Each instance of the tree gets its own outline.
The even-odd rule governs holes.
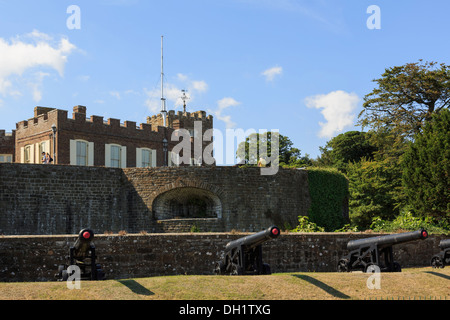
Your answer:
[[[423,129],[423,131],[415,136],[414,142],[410,143],[407,151],[405,152],[403,160],[403,181],[409,202],[418,214],[425,217],[430,217],[450,223],[450,181],[449,177],[450,159],[450,111],[447,109],[441,111],[433,116]]]
[[[267,148],[267,156],[272,157],[272,147],[278,148],[279,154],[278,160],[280,166],[291,166],[295,165],[299,166],[303,164],[308,164],[311,162],[308,156],[302,157],[300,149],[294,148],[291,140],[287,137],[282,135],[277,132],[268,132],[263,134],[253,133],[248,136],[245,141],[240,143],[237,150],[237,157],[241,159],[246,164],[251,164],[256,165],[261,155],[261,146],[265,145]],[[278,139],[278,143],[274,139],[276,136]]]
[[[359,124],[364,128],[369,127],[370,141],[377,147],[372,164],[365,163],[360,167],[349,168],[350,192],[352,198],[352,189],[356,198],[350,200],[350,211],[365,221],[376,216],[388,215],[387,219],[392,219],[400,213],[399,209],[407,204],[402,179],[402,156],[407,149],[408,142],[413,141],[416,135],[421,132],[425,124],[431,120],[433,115],[448,108],[450,103],[450,67],[444,64],[420,61],[416,63],[410,63],[403,66],[388,68],[379,79],[374,80],[378,86],[370,93],[364,97],[363,109],[359,115]],[[351,182],[358,179],[362,179],[360,185]],[[371,172],[376,176],[370,176],[367,172]],[[362,193],[363,187],[365,195]]]
[[[404,199],[402,191],[401,176],[402,172],[400,167],[394,162],[389,159],[385,159],[381,161],[366,161],[364,158],[361,162],[349,163],[347,176],[349,180],[349,213],[352,224],[362,228],[369,228],[374,218],[380,218],[386,220],[392,220],[399,214],[401,206],[404,205]]]
[[[348,162],[359,162],[363,158],[368,160],[372,160],[374,156],[374,152],[378,149],[370,142],[370,134],[358,131],[350,131],[345,133],[342,133],[328,141],[325,147],[320,147],[321,155],[318,160],[320,165],[331,166],[336,168],[343,173],[347,173]]]
[[[435,62],[423,62],[419,59],[419,63],[409,63],[403,66],[386,69],[381,78],[373,81],[379,85],[372,92],[364,97],[363,109],[359,115],[359,123],[363,128],[370,127],[374,131],[389,135],[396,146],[402,145],[404,141],[412,139],[414,135],[419,133],[425,122],[430,120],[432,115],[449,106],[450,102],[450,67],[444,64],[439,65]]]

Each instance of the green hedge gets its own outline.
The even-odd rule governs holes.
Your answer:
[[[309,221],[325,229],[325,231],[333,231],[342,228],[347,222],[344,218],[344,211],[347,211],[346,216],[348,216],[348,211],[347,207],[348,201],[348,181],[344,174],[333,168],[315,168],[311,167],[307,168],[308,176],[309,191],[311,200],[311,206],[308,213]]]

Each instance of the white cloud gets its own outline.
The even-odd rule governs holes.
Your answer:
[[[225,97],[217,102],[218,109],[214,110],[215,111],[208,110],[210,114],[211,113],[218,119],[225,122],[226,126],[227,129],[232,128],[233,128],[237,125],[231,120],[231,115],[223,115],[222,113],[228,108],[240,105],[241,103],[230,97]]]
[[[266,70],[261,73],[266,79],[268,81],[273,81],[276,75],[281,75],[283,71],[282,67],[276,66],[277,67],[273,67]]]
[[[42,97],[42,92],[43,81],[45,77],[50,76],[50,74],[49,73],[41,72],[37,72],[31,82],[30,80],[29,87],[32,89],[33,101],[37,102],[37,103],[41,101]]]
[[[110,91],[109,94],[113,97],[114,97],[119,100],[121,99],[121,96],[119,92],[115,91]]]
[[[90,80],[90,76],[88,75],[81,75],[77,77],[78,79],[79,80],[83,82],[86,82]]]
[[[183,81],[187,81],[188,79],[188,77],[186,75],[179,73],[177,75],[178,80]]]
[[[39,87],[42,83],[43,77],[49,74],[37,72],[34,69],[38,67],[54,69],[58,73],[60,77],[64,77],[64,71],[68,57],[76,48],[75,44],[70,43],[68,39],[62,38],[58,41],[54,41],[52,37],[36,30],[25,35],[17,37],[8,41],[0,37],[0,94],[5,96],[11,92],[18,92],[18,90],[13,88],[13,81],[21,80],[25,79],[29,81],[30,74],[26,73],[33,68],[33,73],[31,79],[36,76],[41,82],[36,86],[32,86],[32,93],[35,101],[40,100],[41,96]]]
[[[170,83],[164,83],[164,97],[166,100],[166,110],[175,109],[183,106],[182,94],[182,90],[186,90],[186,97],[191,101],[194,99],[196,94],[204,93],[208,90],[208,86],[206,82],[202,80],[192,80],[186,75],[179,73],[178,72],[176,80],[180,83],[176,84]],[[159,113],[161,110],[161,90],[159,87],[151,90],[143,89],[147,97],[145,104],[151,113]]]
[[[321,137],[331,138],[337,134],[342,132],[345,128],[353,125],[355,118],[354,112],[360,99],[356,94],[339,90],[323,95],[318,95],[306,98],[305,101],[307,107],[312,108],[321,109],[321,112],[327,122],[326,123],[320,122],[319,123],[322,128],[319,133],[320,138]]]
[[[208,87],[208,85],[203,81],[192,81],[191,85],[192,89],[199,92],[203,92],[207,91]]]

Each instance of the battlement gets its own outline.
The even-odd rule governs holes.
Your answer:
[[[0,137],[5,138],[10,138],[12,139],[14,135],[14,129],[13,132],[7,132],[4,130],[0,130]]]
[[[16,130],[19,132],[29,129],[31,127],[43,126],[47,126],[50,128],[52,124],[48,125],[49,121],[49,117],[53,122],[57,120],[58,111],[64,111],[53,108],[36,107],[34,110],[34,117],[27,120],[19,121],[21,122],[16,123]],[[66,112],[67,115],[67,111]]]
[[[176,112],[174,110],[170,110],[167,114],[167,123],[170,128],[177,129],[185,128],[186,129],[190,129],[194,128],[194,121],[202,121],[203,125],[205,129],[213,128],[213,116],[209,115],[207,116],[205,111],[185,112],[180,111]],[[157,114],[147,118],[147,123],[153,125],[163,125],[163,118],[161,114]]]
[[[110,118],[106,120],[101,116],[92,115],[88,119],[86,113],[87,107],[78,105],[73,108],[72,118],[68,118],[68,111],[54,108],[38,107],[34,108],[34,117],[27,120],[20,121],[16,124],[16,128],[20,135],[27,135],[29,130],[38,131],[43,131],[50,130],[53,123],[59,131],[65,129],[67,130],[93,132],[105,134],[112,133],[119,134],[125,136],[137,136],[148,137],[152,135],[157,136],[165,132],[166,128],[148,123],[142,123],[138,126],[135,121],[125,121],[121,123],[120,119]]]
[[[180,120],[188,119],[203,120],[212,120],[214,116],[210,115],[206,116],[206,112],[205,111],[185,112],[180,111],[176,112],[173,110],[169,110],[167,113],[168,118]],[[157,114],[150,117],[147,117],[147,120],[157,120],[162,119],[162,115],[161,114]]]

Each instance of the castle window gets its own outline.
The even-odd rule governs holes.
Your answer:
[[[143,149],[142,152],[142,166],[145,167],[150,167],[151,165],[151,150],[145,149]]]
[[[122,146],[115,144],[106,144],[105,147],[105,166],[107,167],[120,168],[126,168],[127,163],[126,150],[126,146]]]
[[[39,155],[42,155],[42,152],[48,152],[46,146],[46,142],[44,141],[43,143],[42,141],[39,145]]]
[[[33,150],[32,152],[33,146],[31,145],[26,145],[24,151],[24,163],[33,163],[32,158]]]
[[[156,167],[156,150],[154,150],[146,148],[137,148],[136,151],[136,167]]]
[[[70,164],[80,166],[94,166],[94,143],[83,140],[70,140]]]
[[[115,145],[111,146],[111,167],[120,168],[121,166],[121,147],[119,146],[113,146]]]
[[[76,164],[80,166],[87,166],[88,160],[88,145],[86,142],[82,141],[77,141],[76,144]]]
[[[0,163],[11,163],[12,161],[12,155],[8,154],[0,154]]]
[[[180,166],[181,161],[179,153],[174,153],[176,152],[169,151],[169,155],[168,164],[170,166]]]

